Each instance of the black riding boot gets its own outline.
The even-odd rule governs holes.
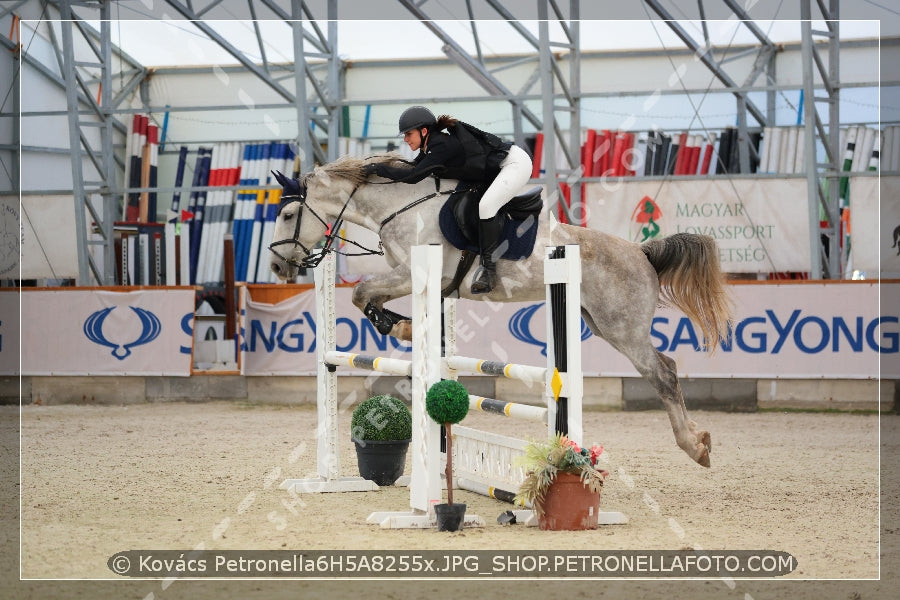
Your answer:
[[[500,242],[501,228],[500,218],[496,216],[489,219],[480,219],[479,224],[479,238],[481,257],[481,266],[476,273],[471,288],[471,293],[476,294],[489,293],[496,284],[496,261],[499,257],[498,247]]]

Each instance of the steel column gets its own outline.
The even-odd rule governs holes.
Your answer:
[[[314,166],[316,154],[313,147],[319,145],[315,143],[315,137],[311,127],[310,113],[307,101],[304,47],[304,40],[301,11],[302,7],[302,0],[291,0],[292,18],[291,24],[293,37],[295,94],[293,99],[297,114],[297,142],[299,162],[299,168],[301,172],[311,170]]]
[[[59,2],[60,24],[62,32],[63,72],[66,85],[66,96],[69,109],[68,118],[69,147],[72,154],[71,158],[73,193],[75,217],[76,247],[79,273],[77,281],[78,286],[86,286],[92,284],[91,271],[98,283],[101,279],[101,275],[91,263],[88,251],[85,206],[89,201],[85,194],[83,179],[83,166],[82,162],[77,87],[72,28],[72,17],[70,3],[66,0]]]
[[[103,168],[101,175],[104,182],[100,190],[103,209],[102,222],[97,224],[100,233],[103,258],[103,285],[114,285],[116,272],[113,216],[117,213],[116,188],[116,171],[113,146],[113,117],[109,111],[113,108],[112,100],[111,51],[111,36],[110,7],[108,2],[104,2],[101,7],[101,63],[101,94],[100,107],[102,112],[101,145],[101,160]]]
[[[815,44],[812,27],[812,0],[802,0],[801,5],[801,42],[804,100],[804,138],[806,163],[808,218],[810,233],[810,279],[841,278],[840,219],[839,193],[840,171],[840,153],[838,148],[839,130],[839,81],[838,58],[839,51],[838,0],[831,0],[829,11],[820,1],[819,6],[828,28],[827,40],[829,45],[829,74],[819,71],[829,108],[829,132],[822,131],[816,104],[815,83],[817,64],[821,64]],[[819,163],[817,159],[817,140],[820,136],[825,149],[825,162]],[[828,181],[827,197],[819,182],[822,176]],[[828,255],[820,239],[823,234],[827,240]],[[822,213],[826,224],[823,229],[820,225]]]

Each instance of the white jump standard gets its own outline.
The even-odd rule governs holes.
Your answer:
[[[328,359],[340,363],[341,359],[335,351],[336,343],[335,264],[335,256],[331,253],[322,261],[321,268],[313,270],[316,293],[316,317],[319,336],[317,343],[317,477],[305,479],[287,479],[281,483],[280,488],[290,490],[296,493],[370,491],[380,489],[376,483],[358,476],[340,476],[340,460],[338,434],[337,374]]]

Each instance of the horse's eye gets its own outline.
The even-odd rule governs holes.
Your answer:
[[[283,221],[289,221],[295,216],[291,213],[284,213],[283,219],[285,220]]]

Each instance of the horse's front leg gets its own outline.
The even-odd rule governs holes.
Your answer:
[[[410,270],[408,265],[399,265],[389,273],[380,275],[359,283],[353,288],[352,303],[366,315],[380,333],[390,335],[398,339],[412,341],[412,324],[410,318],[398,314],[383,307],[384,303],[394,299],[410,295],[412,291]]]

